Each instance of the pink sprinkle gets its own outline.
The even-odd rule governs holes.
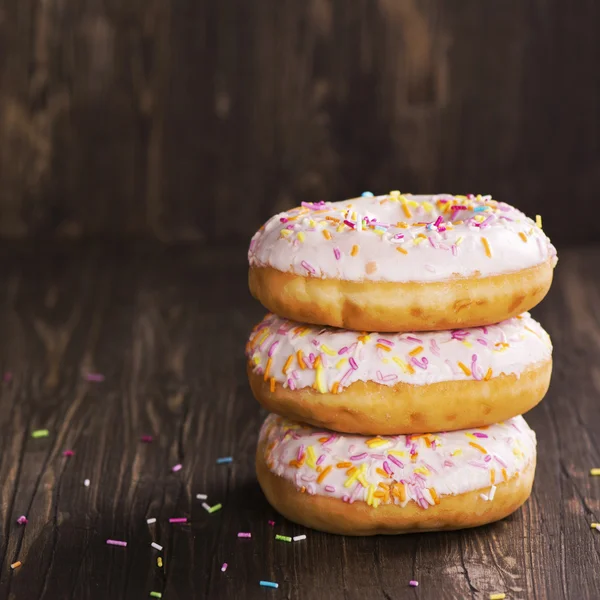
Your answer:
[[[28,523],[28,519],[23,515],[22,515],[17,519],[17,523],[20,525],[24,525]]]
[[[345,219],[344,221],[344,225],[345,224],[353,229],[355,228],[355,224]]]
[[[350,456],[350,460],[354,461],[359,460],[361,460],[367,457],[368,456],[366,452],[363,452],[363,453],[356,455]]]
[[[127,546],[127,542],[118,540],[107,539],[106,542],[109,546],[110,545],[125,547]]]
[[[318,466],[324,461],[326,457],[325,454],[322,454],[318,459],[316,462],[317,467]]]
[[[430,244],[433,248],[437,248],[437,246],[433,239],[430,237],[428,237],[428,240]]]
[[[340,250],[338,248],[334,248],[333,250],[336,260],[340,260],[341,256]]]
[[[345,346],[338,351],[338,355],[342,355],[346,353],[348,351],[348,347],[346,346]]]
[[[431,339],[430,344],[430,348],[432,353],[437,356],[440,356],[440,350],[436,340],[435,339]]]
[[[303,260],[301,263],[301,266],[312,274],[315,274],[316,272],[315,270],[310,264]]]
[[[377,341],[379,343],[386,345],[390,347],[394,347],[394,343],[384,338],[378,338]]]
[[[284,217],[281,217],[280,220],[281,223],[287,223],[288,221],[288,219]]]
[[[252,536],[253,535],[249,532],[238,532],[237,537],[240,538],[251,538]]]
[[[275,341],[270,347],[268,353],[268,357],[272,357],[276,349],[279,344],[279,341]]]
[[[338,436],[336,434],[332,434],[326,441],[322,443],[323,446],[327,445],[331,443],[336,440]]]
[[[414,587],[418,587],[419,584],[418,581],[414,580],[410,580],[409,583],[410,586]]]
[[[488,438],[488,435],[484,433],[478,432],[474,432],[473,435],[478,438]]]
[[[226,571],[228,567],[228,563],[223,563],[222,568],[221,566],[221,571],[224,572]]]
[[[4,373],[3,377],[3,381],[8,383],[9,382],[12,380],[13,376],[12,372],[8,371]]]
[[[169,519],[169,523],[186,523],[188,519],[186,517],[182,517],[180,518],[171,518]]]
[[[457,246],[456,244],[452,244],[451,249],[452,254],[455,256],[457,255]]]
[[[392,455],[388,455],[387,459],[397,466],[401,468],[404,468],[404,464],[398,459],[394,456]]]
[[[66,457],[70,457],[74,455],[74,451],[72,450],[66,450],[61,454]]]
[[[412,341],[416,343],[422,344],[423,343],[422,340],[413,336],[407,336],[406,339]]]
[[[387,461],[384,461],[383,464],[383,468],[386,473],[391,476],[393,473]]]
[[[153,436],[149,435],[144,435],[140,438],[142,442],[147,443],[152,443],[153,441]]]
[[[487,341],[481,338],[477,338],[477,342],[484,346],[488,346]]]
[[[484,462],[488,462],[491,461],[492,457],[489,454],[484,457]]]
[[[335,487],[331,485],[326,485],[324,489],[326,489],[324,490],[331,493],[335,492]]]
[[[358,366],[354,358],[352,356],[349,360],[349,363],[353,371],[358,369]]]
[[[102,382],[105,380],[105,376],[99,373],[88,373],[85,375],[85,379],[90,382]]]
[[[294,379],[289,378],[287,382],[288,382],[288,387],[289,385],[290,390],[294,391],[296,388],[295,384],[293,380]]]
[[[505,468],[507,467],[507,463],[497,455],[494,455],[494,459],[503,467]]]
[[[297,460],[300,461],[302,460],[304,454],[305,446],[302,444],[301,444],[298,449],[297,456]]]
[[[269,520],[268,523],[271,526],[275,526],[275,521],[271,520]]]
[[[178,464],[174,466],[173,465],[172,470],[173,472],[177,472],[181,470],[182,469],[182,465],[180,464]]]
[[[428,360],[426,357],[423,357],[420,362],[416,357],[412,357],[411,362],[420,368],[424,370],[427,370]]]

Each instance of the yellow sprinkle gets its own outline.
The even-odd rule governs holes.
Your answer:
[[[519,232],[519,235],[523,242],[527,242],[528,240],[527,236],[523,232]]]
[[[485,454],[487,454],[487,450],[479,444],[474,442],[469,442],[469,445],[478,450],[482,453]]]
[[[507,472],[505,468],[504,467],[501,471],[503,476],[504,481],[507,481],[508,479]]]
[[[252,359],[255,364],[255,365],[259,365],[261,361],[259,356],[254,356],[253,359]]]
[[[463,340],[462,342],[466,347],[471,348],[474,346],[469,342],[467,340]]]
[[[406,456],[406,452],[404,451],[392,450],[388,450],[387,453],[393,455],[393,456],[404,457]]]
[[[285,375],[289,369],[293,360],[293,354],[291,354],[286,361],[282,370],[282,373]]]
[[[426,212],[429,213],[433,210],[433,205],[428,202],[423,202],[422,205]]]
[[[415,356],[419,354],[419,353],[423,351],[423,347],[422,346],[418,346],[409,352],[410,357],[411,356]]]
[[[429,488],[429,491],[436,505],[440,503],[440,502],[439,498],[434,488]]]
[[[375,486],[371,484],[371,485],[368,486],[367,499],[367,504],[371,506],[373,505]]]
[[[346,227],[344,223],[341,223],[336,229],[337,232],[342,232],[345,228]]]
[[[336,394],[338,393],[339,386],[339,382],[334,382],[331,389],[331,393]]]
[[[590,471],[590,475],[595,476],[596,476],[600,475],[600,468],[592,468]]]
[[[396,356],[393,356],[392,358],[401,368],[404,372],[408,372],[407,363],[403,361],[403,360]]]
[[[323,344],[322,346],[321,344],[321,350],[327,354],[331,356],[335,356],[337,354],[334,350]]]
[[[489,243],[487,239],[488,238],[482,237],[481,240],[483,245],[485,249],[486,256],[491,259],[492,255]]]
[[[489,599],[490,600],[503,600],[506,598],[506,594],[504,593],[493,593],[495,594],[490,594]]]
[[[317,388],[320,393],[327,393],[327,387],[325,382],[325,378],[323,366],[319,363],[316,370],[316,382]]]
[[[285,229],[284,229],[280,231],[280,236],[282,237],[286,237],[291,234],[291,230]]]
[[[297,237],[298,240],[302,242],[306,241],[305,240],[305,234],[302,232],[298,232]]]
[[[407,254],[408,254],[407,250],[403,249],[405,248],[397,247],[396,250],[401,253],[406,255]]]
[[[471,370],[465,365],[461,362],[459,360],[458,365],[465,374],[467,376],[471,376]]]
[[[163,565],[163,561],[161,557],[159,556],[157,559],[157,566],[160,568],[162,568]]]
[[[368,334],[363,334],[359,336],[358,335],[357,339],[359,342],[366,343],[369,341],[370,337]]]
[[[463,454],[462,449],[457,449],[450,454],[453,456],[461,456]]]
[[[419,467],[415,469],[414,470],[415,473],[419,473],[427,476],[428,474],[429,476],[430,472],[426,467]]]
[[[317,478],[317,483],[322,483],[325,478],[329,473],[332,469],[332,465],[330,465],[323,469],[323,470]]]
[[[353,245],[352,250],[351,248],[351,253],[350,253],[353,257],[357,255],[359,251],[359,246],[357,245]]]
[[[310,467],[314,469],[316,469],[316,459],[317,459],[313,446],[308,446],[306,449],[306,464]]]
[[[389,441],[381,438],[373,438],[365,442],[369,448],[376,448],[389,443]]]
[[[491,378],[493,373],[491,367],[489,367],[484,377],[485,382],[486,381],[489,381]]]
[[[317,369],[321,363],[321,357],[319,354],[315,359],[312,367],[313,369]]]
[[[347,361],[349,359],[343,358],[336,363],[336,369],[341,369]]]
[[[598,523],[591,523],[591,528],[594,529],[598,529],[599,525]]]
[[[363,462],[361,469],[357,469],[354,471],[352,473],[344,483],[344,487],[348,488],[356,481],[358,477],[361,473],[362,468],[366,466]]]
[[[467,437],[475,441],[477,441],[478,438],[471,433],[465,433],[466,437]]]
[[[322,233],[325,238],[325,239],[329,240],[331,239],[331,235],[329,231],[327,230],[322,230]]]
[[[542,227],[542,219],[540,215],[536,215],[536,223],[537,227],[541,229]]]

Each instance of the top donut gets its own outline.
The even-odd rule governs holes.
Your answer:
[[[510,205],[493,200],[490,196],[413,195],[393,191],[386,195],[376,197],[367,192],[361,197],[339,202],[308,203],[272,217],[252,238],[249,251],[249,284],[253,294],[269,311],[297,321],[360,330],[405,332],[483,326],[510,318],[533,307],[543,299],[551,284],[553,268],[557,261],[555,248],[541,229],[541,219],[535,222]]]

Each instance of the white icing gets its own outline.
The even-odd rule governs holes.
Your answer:
[[[551,259],[556,264],[556,250],[542,230],[529,218],[513,207],[493,200],[488,196],[414,195],[391,193],[385,196],[356,198],[340,202],[308,204],[274,216],[252,238],[248,257],[251,266],[267,267],[304,276],[359,281],[429,282],[446,280],[453,277],[479,277],[512,272],[539,265]],[[451,211],[450,206],[466,206],[466,210]],[[397,227],[399,223],[409,224],[407,228]],[[427,226],[415,226],[424,222]],[[489,249],[489,257],[483,237]]]
[[[331,391],[335,384],[337,392],[357,381],[370,381],[389,386],[400,382],[421,385],[449,381],[481,379],[513,374],[517,376],[525,370],[551,358],[552,346],[548,334],[527,312],[519,316],[494,325],[469,329],[396,334],[392,333],[364,333],[334,328],[305,325],[270,314],[253,330],[245,351],[254,371],[283,385],[294,390],[311,386],[322,392]]]
[[[363,501],[376,508],[381,503],[393,503],[403,506],[412,500],[425,509],[445,495],[455,495],[486,488],[488,501],[493,501],[496,486],[513,477],[534,461],[536,454],[536,436],[521,416],[487,427],[444,433],[407,436],[370,436],[344,435],[296,423],[270,413],[261,429],[260,440],[265,442],[265,460],[269,469],[308,493],[338,498],[348,502]],[[354,473],[343,462],[357,468]]]

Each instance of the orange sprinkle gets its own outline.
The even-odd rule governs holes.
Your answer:
[[[487,454],[487,452],[485,448],[484,448],[480,445],[474,442],[469,442],[469,445],[475,448],[484,454]]]
[[[305,486],[301,486],[300,491],[301,493],[305,493],[306,492],[306,488]]]
[[[508,478],[507,473],[505,468],[502,469],[502,474],[505,482],[506,480],[507,482]]]
[[[385,498],[385,493],[382,491],[377,491],[373,493],[373,496],[377,498]]]
[[[378,486],[387,491],[389,491],[390,487],[389,485],[383,482],[379,482]]]
[[[289,466],[294,466],[292,467],[298,468],[302,466],[304,462],[304,457],[299,461],[295,459],[294,459],[289,462]]]
[[[527,242],[528,240],[527,236],[523,232],[519,232],[519,235],[523,242]]]
[[[341,220],[334,217],[329,216],[325,216],[326,220],[333,221],[331,222],[339,223],[340,221]]]
[[[354,466],[352,466],[346,471],[346,475],[350,476],[354,474],[357,470],[358,469]]]
[[[484,377],[485,382],[486,381],[488,381],[491,379],[492,375],[492,370],[490,366],[487,371]]]
[[[407,363],[407,368],[409,372],[409,373],[414,374],[415,372],[415,370],[411,363]]]
[[[361,335],[357,337],[357,340],[363,343],[366,343],[370,338],[369,334],[363,333]]]
[[[321,472],[317,478],[317,483],[322,483],[322,482],[332,469],[332,465],[329,465]]]
[[[392,486],[391,491],[392,495],[396,497],[401,501],[399,502],[404,502],[406,498],[406,493],[404,484],[400,483],[394,483]]]
[[[293,360],[293,354],[291,354],[286,361],[282,370],[282,373],[285,375],[290,367]]]
[[[357,255],[359,251],[359,246],[357,245],[353,245],[352,250],[351,248],[351,253],[350,253],[353,257]]]
[[[490,472],[490,482],[492,486],[495,482],[496,473],[495,475],[495,469],[492,469]]]
[[[420,233],[415,237],[418,238],[423,239],[427,239],[427,236],[425,234],[421,233]]]
[[[411,356],[415,356],[419,354],[419,353],[423,351],[423,347],[422,346],[418,346],[409,352],[410,357]]]
[[[339,387],[339,382],[334,382],[331,389],[331,393],[336,394],[338,393]]]
[[[485,249],[486,256],[490,259],[492,255],[490,246],[488,240],[484,237],[482,237],[481,240],[483,245]]]
[[[415,453],[411,455],[411,462],[416,462],[416,461],[418,458],[418,452],[415,452]]]
[[[298,363],[301,369],[306,369],[306,365],[303,359],[303,355],[302,350],[298,350],[297,353],[297,357]]]
[[[412,217],[412,213],[410,211],[408,207],[405,203],[402,203],[402,209],[404,213],[404,214],[407,218],[411,218]]]
[[[406,255],[408,254],[407,250],[403,249],[405,248],[397,247],[396,249],[397,251]]]
[[[347,468],[352,466],[352,463],[348,462],[340,462],[336,464],[337,469],[338,468]]]
[[[376,347],[381,349],[387,352],[390,352],[391,350],[392,349],[383,344],[377,342]]]
[[[467,376],[471,376],[471,370],[463,363],[459,361],[458,364],[458,365],[465,374]]]
[[[318,439],[319,443],[321,443],[321,444],[325,442],[329,439],[327,436],[323,436],[325,437],[322,437]]]
[[[268,379],[269,375],[269,371],[271,367],[272,363],[272,358],[268,358],[264,374],[264,381],[266,382]]]
[[[394,225],[398,228],[404,229],[408,228],[408,224],[404,222],[399,222]]]
[[[270,379],[270,392],[273,393],[275,392],[275,379],[276,378],[272,377]]]
[[[429,491],[436,505],[440,503],[440,502],[439,498],[434,488],[429,488]]]
[[[322,233],[325,238],[325,239],[329,240],[331,239],[331,235],[329,231],[327,230],[322,230]]]
[[[388,478],[389,476],[384,470],[378,467],[377,466],[376,471],[377,473],[383,477]]]
[[[313,369],[317,369],[321,362],[321,356],[319,355],[318,354],[313,363]]]

